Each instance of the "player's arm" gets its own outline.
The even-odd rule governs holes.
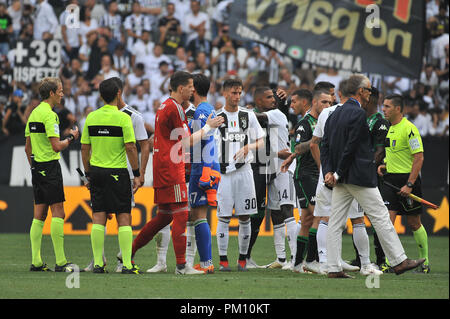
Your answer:
[[[146,168],[148,163],[150,151],[150,143],[149,139],[145,139],[147,140],[140,140],[138,141],[141,151],[141,156],[140,161],[141,165],[140,169],[141,179],[141,185],[144,185],[145,179]]]
[[[410,174],[408,178],[408,182],[414,184],[418,177],[422,167],[424,159],[423,152],[421,152],[413,154],[414,159],[413,160],[412,168]],[[404,185],[401,189],[399,194],[406,197],[411,193],[412,189],[406,185]]]
[[[238,161],[241,159],[245,158],[249,152],[250,151],[257,150],[263,147],[264,147],[264,138],[259,138],[253,143],[248,144],[241,148],[234,156],[234,160]]]
[[[321,138],[317,137],[313,135],[313,136],[310,141],[310,150],[313,158],[317,166],[319,170],[320,168],[320,147],[319,147],[321,140]]]
[[[285,160],[289,158],[292,154],[289,150],[290,149],[286,149],[279,151],[277,154],[278,158]]]
[[[72,141],[78,138],[79,134],[78,127],[75,126],[75,129],[70,129],[69,132],[68,136],[64,139],[62,140],[61,141],[59,137],[49,137],[50,142],[53,150],[56,152],[60,152],[68,147]]]
[[[91,145],[89,144],[81,144],[81,153],[82,161],[86,177],[87,177],[88,181],[87,184],[85,181],[85,185],[88,189],[90,188],[90,184],[89,182],[90,178],[89,174],[90,170],[91,147]]]
[[[26,139],[25,147],[25,151],[28,161],[30,165],[31,168],[32,166],[32,159],[31,161],[32,150],[31,141],[29,136],[27,136]]]
[[[137,149],[135,143],[136,142],[135,135],[131,119],[128,115],[123,114],[122,121],[121,125],[123,133],[123,140],[125,147],[126,154],[130,164],[134,176],[133,181],[133,192],[134,194],[141,185],[140,172],[139,167],[138,154]]]
[[[217,128],[221,125],[222,125],[224,120],[223,117],[219,116],[212,118],[212,113],[211,113],[208,118],[206,122],[206,124],[202,129],[195,132],[189,136],[185,136],[181,141],[182,142],[182,146],[186,148],[191,147],[198,143],[199,142],[208,135],[209,131],[213,129]]]

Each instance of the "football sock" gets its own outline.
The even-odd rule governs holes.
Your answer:
[[[193,265],[197,248],[197,233],[196,229],[194,225],[194,222],[189,221],[187,222],[186,231],[186,261],[189,265]]]
[[[120,226],[118,229],[118,236],[119,246],[122,253],[122,257],[123,265],[124,266],[128,269],[132,269],[133,267],[131,261],[131,255],[132,243],[133,239],[132,230],[131,226]]]
[[[327,261],[327,239],[328,223],[324,221],[320,221],[318,228],[316,237],[317,241],[317,247],[319,259],[320,264],[321,263],[326,263]]]
[[[169,245],[170,241],[170,224],[169,224],[159,231],[157,235],[154,237],[160,237],[160,238],[156,240],[157,259],[157,263],[160,264],[165,265],[166,263],[166,258]]]
[[[290,217],[292,218],[288,218],[285,220],[287,239],[290,250],[291,256],[291,261],[294,257],[296,253],[296,245],[297,231],[297,224],[294,217]]]
[[[142,229],[134,240],[132,247],[132,257],[135,255],[136,251],[146,245],[161,229],[170,224],[172,220],[172,214],[166,213],[162,213],[158,212],[156,216],[149,221]]]
[[[185,256],[186,248],[186,236],[184,235],[186,230],[186,225],[188,218],[188,211],[186,206],[186,210],[177,212],[173,214],[172,235],[173,246],[175,251],[176,263],[179,264],[185,264],[186,262]]]
[[[429,262],[428,257],[428,242],[427,233],[423,225],[421,225],[421,227],[415,231],[413,231],[413,235],[416,242],[418,246],[419,252],[419,258],[425,258],[425,259],[424,265],[428,265]]]
[[[42,232],[44,225],[44,221],[39,220],[37,219],[33,219],[32,224],[30,230],[30,239],[31,243],[32,259],[32,263],[34,266],[39,267],[43,265],[43,263],[41,257]]]
[[[201,262],[205,263],[212,260],[211,232],[209,225],[206,219],[200,219],[195,222],[195,239],[197,246]]]
[[[377,234],[375,230],[372,225],[374,242],[374,246],[376,257],[376,262],[379,266],[380,265],[383,263],[384,263],[385,257],[385,255],[380,242]]]
[[[53,245],[55,255],[56,259],[56,264],[59,266],[64,266],[67,262],[64,251],[64,232],[63,228],[64,224],[64,218],[52,217],[51,224],[51,237]]]
[[[315,228],[310,228],[309,233],[308,245],[307,250],[306,262],[311,262],[315,260],[316,260],[317,252],[317,241],[316,237],[317,233],[317,229]]]
[[[364,221],[363,223],[353,225],[353,242],[357,250],[359,258],[360,258],[361,265],[365,265],[370,264],[370,247],[369,240],[366,228]]]
[[[282,224],[274,225],[273,226],[273,231],[274,245],[276,254],[279,261],[286,260],[285,247],[285,226],[284,221]]]
[[[309,238],[305,236],[298,236],[297,239],[297,247],[294,266],[296,266],[302,263],[305,255],[306,253],[306,248],[308,244],[308,240]]]
[[[92,225],[91,234],[91,243],[93,252],[94,260],[94,266],[96,265],[100,266],[104,266],[102,254],[103,254],[104,242],[105,235],[104,234],[105,226],[104,226],[100,224],[94,224]]]
[[[261,209],[263,210],[258,210],[257,214],[251,216],[251,233],[248,251],[247,256],[247,258],[250,258],[252,249],[256,241],[259,234],[260,227],[265,215],[265,209]]]
[[[239,220],[238,242],[239,248],[239,254],[242,255],[244,260],[247,255],[250,240],[251,230],[251,222],[250,217],[249,219],[245,221]]]
[[[216,231],[217,235],[216,237],[218,246],[219,255],[222,256],[227,256],[227,252],[229,239],[229,222],[231,222],[227,219],[221,218],[219,217]]]

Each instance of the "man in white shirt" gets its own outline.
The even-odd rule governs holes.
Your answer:
[[[141,61],[145,66],[146,73],[146,77],[150,78],[156,74],[159,73],[159,66],[162,61],[163,61],[167,62],[170,66],[171,62],[170,58],[163,54],[163,49],[161,45],[157,43],[154,47],[154,48],[152,53],[143,57]]]
[[[187,34],[186,43],[188,43],[195,38],[197,29],[202,26],[206,29],[206,33],[210,32],[210,27],[209,16],[204,12],[200,12],[200,2],[197,0],[191,0],[191,10],[186,17],[181,20],[183,25],[182,26],[183,31]]]
[[[63,45],[69,59],[72,59],[78,57],[78,52],[81,44],[78,28],[75,27],[77,23],[79,24],[80,22],[74,20],[76,11],[74,8],[78,8],[78,0],[72,0],[68,3],[71,7],[68,6],[65,11],[62,12],[59,18],[59,22],[61,26],[61,30],[63,42]],[[69,8],[72,8],[70,11]]]
[[[151,39],[151,34],[149,30],[144,30],[140,39],[139,38],[133,46],[133,50],[131,52],[131,62],[134,67],[137,63],[142,63],[143,59],[148,55],[151,55],[153,51],[154,47],[154,43]]]
[[[48,0],[38,0],[38,4],[36,10],[35,16],[34,33],[34,39],[39,40],[51,39],[55,33],[58,25],[58,20],[51,5],[48,4]]]
[[[150,31],[151,27],[150,20],[148,16],[141,13],[141,7],[139,2],[133,2],[132,11],[133,13],[125,18],[124,25],[124,29],[126,30],[128,38],[127,43],[127,50],[132,52],[133,46],[142,35],[144,29]]]

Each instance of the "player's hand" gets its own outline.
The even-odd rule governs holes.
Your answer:
[[[247,156],[249,151],[248,149],[248,145],[246,145],[240,149],[234,156],[233,158],[236,162],[240,162],[242,160]]]
[[[282,100],[287,98],[287,94],[286,91],[282,90],[284,89],[278,88],[276,92],[277,96]]]
[[[133,180],[133,194],[135,194],[138,189],[142,186],[141,183],[140,177],[134,177]]]
[[[280,168],[281,172],[287,172],[295,157],[295,154],[291,154],[285,161],[284,160]]]
[[[379,165],[377,169],[377,172],[379,176],[383,176],[385,174],[386,170],[386,165],[382,164],[384,165]]]
[[[221,179],[221,177],[220,172],[217,171],[213,169],[211,171],[211,186],[214,187],[216,185],[218,185]]]
[[[405,185],[400,189],[400,193],[399,191],[398,194],[404,197],[407,197],[411,194],[412,188],[408,187],[409,186]]]
[[[206,122],[206,124],[210,126],[212,128],[216,128],[223,124],[224,120],[225,119],[221,116],[217,116],[213,118],[212,117],[213,113],[211,113],[208,118]]]
[[[330,187],[334,187],[335,186],[337,181],[336,181],[335,177],[334,177],[332,172],[328,172],[325,176],[324,181],[325,184]]]
[[[145,172],[140,172],[140,177],[141,187],[144,186],[145,180]]]
[[[79,135],[79,131],[77,126],[74,126],[75,129],[71,129],[70,128],[69,133],[73,135],[75,140],[78,139]]]

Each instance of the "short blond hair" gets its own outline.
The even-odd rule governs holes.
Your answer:
[[[50,97],[50,92],[52,92],[56,93],[57,90],[59,85],[62,84],[61,80],[58,78],[51,77],[47,77],[42,80],[39,85],[39,93],[43,101]]]

